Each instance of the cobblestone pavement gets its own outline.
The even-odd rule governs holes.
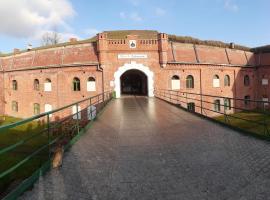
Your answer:
[[[125,97],[111,102],[102,114],[85,135],[65,154],[63,165],[61,169],[51,171],[39,180],[31,191],[26,192],[20,199],[46,199],[51,200],[72,199],[76,200],[81,199],[95,200],[104,199],[112,200],[129,199],[155,199],[162,200],[173,199],[178,200],[193,199],[200,200],[209,199],[218,200],[222,199],[235,200],[263,200],[270,199],[270,143],[249,137],[188,113],[155,98],[135,97]]]

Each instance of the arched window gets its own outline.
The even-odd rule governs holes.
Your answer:
[[[34,115],[39,115],[40,113],[40,104],[36,103],[34,103]]]
[[[231,99],[227,98],[224,98],[224,109],[227,110],[231,110]]]
[[[73,91],[80,91],[80,79],[76,77],[73,79]]]
[[[220,112],[220,100],[218,99],[217,98],[214,102],[214,111],[219,112]]]
[[[192,75],[188,75],[186,79],[186,88],[194,88],[194,79]]]
[[[180,88],[180,80],[179,76],[175,75],[173,77],[172,75],[171,82],[171,89],[174,90],[179,90]]]
[[[47,78],[45,81],[44,86],[44,91],[52,91],[52,85],[51,80]]]
[[[244,78],[244,86],[249,86],[250,84],[250,79],[248,75],[245,75]]]
[[[229,75],[225,75],[224,80],[224,86],[230,86],[230,79]]]
[[[250,104],[250,96],[248,95],[247,94],[244,98],[244,102],[245,106],[249,106]]]
[[[14,101],[12,101],[12,111],[17,112],[18,112],[18,102]]]
[[[39,81],[40,80],[36,79],[34,81],[34,90],[39,91],[40,89]]]
[[[96,91],[96,81],[94,77],[89,77],[87,81],[87,91]]]
[[[220,80],[218,75],[214,75],[213,80],[213,87],[220,87]]]
[[[18,88],[18,84],[16,80],[13,80],[12,83],[12,88],[13,90],[17,90]]]

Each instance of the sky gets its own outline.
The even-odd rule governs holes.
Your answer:
[[[238,44],[250,47],[255,47],[270,44],[270,0],[161,0],[7,0],[0,0],[0,43],[0,52],[5,53],[13,51],[14,48],[25,49],[29,43],[34,47],[41,46],[42,42],[42,36],[48,32],[55,31],[59,33],[62,42],[67,41],[72,37],[80,39],[87,39],[102,31],[115,30],[143,29],[152,30],[183,36],[190,36],[205,40],[218,40],[226,42],[234,42]]]

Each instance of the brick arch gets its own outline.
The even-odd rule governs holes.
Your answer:
[[[147,67],[142,64],[139,64],[135,62],[130,62],[132,63],[128,63],[124,64],[124,66],[118,68],[118,69],[114,74],[114,80],[115,86],[116,98],[120,98],[121,94],[120,78],[126,71],[131,70],[138,70],[142,72],[147,76],[148,94],[149,97],[153,97],[154,95],[154,73]]]

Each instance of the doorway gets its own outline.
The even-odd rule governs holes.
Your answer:
[[[148,95],[148,87],[147,82],[148,84],[147,76],[142,72],[138,70],[134,69],[130,70],[129,70],[122,74],[120,78],[121,86],[121,94],[126,95],[144,95],[142,96]]]

